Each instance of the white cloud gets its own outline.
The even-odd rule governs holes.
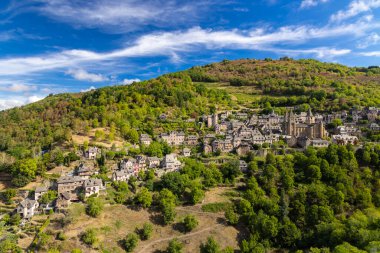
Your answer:
[[[96,90],[96,87],[92,86],[87,89],[84,89],[79,92],[86,92],[94,90]]]
[[[290,56],[307,55],[314,55],[318,58],[323,59],[332,59],[337,56],[347,55],[347,54],[351,53],[351,50],[347,49],[341,49],[322,47],[317,47],[319,48],[305,49],[278,49],[274,48],[269,50],[276,52],[277,53],[286,54]]]
[[[364,13],[372,10],[373,9],[380,8],[380,0],[355,0],[351,2],[346,10],[341,10],[331,16],[330,19],[332,21],[340,21],[348,19],[356,16],[362,13]]]
[[[66,73],[72,76],[74,78],[81,81],[100,82],[109,80],[110,79],[100,74],[90,73],[82,69],[71,69]]]
[[[144,26],[165,27],[169,25],[189,24],[196,21],[200,17],[199,13],[206,13],[210,5],[217,2],[207,0],[186,2],[179,0],[146,0],[142,1],[132,0],[94,0],[88,1],[66,0],[24,0],[24,5],[11,8],[7,12],[16,12],[28,11],[35,12],[61,22],[68,23],[77,28],[85,27],[86,28],[99,28],[110,33],[122,33],[136,30]]]
[[[303,0],[301,3],[300,8],[303,9],[307,8],[314,7],[322,3],[325,3],[329,1],[330,0]]]
[[[22,96],[16,96],[4,97],[0,97],[0,111],[3,110],[10,109],[10,108],[22,106],[27,104],[36,102],[43,99],[45,97],[42,95],[36,94],[38,95]]]
[[[4,86],[0,86],[0,91],[18,92],[25,92],[35,90],[38,88],[36,86],[32,85],[20,84],[14,83]]]
[[[273,31],[252,29],[251,31],[229,30],[222,30],[216,31],[209,29],[203,29],[196,27],[183,31],[152,33],[138,38],[135,42],[128,46],[114,51],[103,53],[98,53],[93,51],[73,49],[49,54],[29,57],[7,58],[0,58],[0,76],[21,75],[25,74],[50,70],[56,70],[65,68],[80,69],[85,64],[93,64],[107,61],[108,64],[111,61],[123,58],[139,57],[150,56],[167,56],[173,59],[178,59],[178,53],[185,52],[192,52],[203,48],[211,50],[216,49],[234,49],[261,50],[271,46],[287,44],[300,44],[312,40],[345,36],[354,36],[361,37],[365,35],[367,31],[371,31],[380,27],[380,23],[361,20],[355,23],[333,26],[329,25],[319,28],[308,26],[285,26]],[[87,72],[80,71],[77,77],[94,81],[104,80],[104,77],[94,74],[85,75]],[[75,75],[75,70],[70,72]]]
[[[33,95],[28,97],[27,98],[26,103],[33,103],[41,100],[45,97],[41,96]]]
[[[360,53],[360,55],[370,57],[380,57],[380,51],[373,51],[371,52],[364,52]]]
[[[380,43],[380,35],[376,33],[371,33],[369,36],[361,40],[357,43],[357,47],[363,49],[373,45],[376,45]]]
[[[128,85],[133,83],[134,82],[140,82],[141,80],[137,78],[133,79],[125,79],[121,82],[125,85]]]

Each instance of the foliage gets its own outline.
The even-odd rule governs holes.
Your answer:
[[[99,198],[95,197],[91,197],[85,202],[87,203],[86,212],[89,215],[93,217],[98,217],[102,211],[103,209],[103,203]]]
[[[152,202],[152,195],[147,188],[144,187],[140,189],[140,191],[136,194],[135,199],[135,203],[139,205],[144,208],[147,208],[151,206]]]
[[[215,213],[222,212],[227,210],[231,207],[231,203],[227,202],[217,202],[215,203],[209,203],[201,206],[202,210],[202,211],[206,212],[210,212]]]
[[[148,223],[144,223],[143,227],[139,230],[140,239],[143,240],[147,240],[151,237],[153,230],[153,226],[152,224],[147,222]]]
[[[203,253],[219,253],[220,251],[220,247],[218,243],[217,243],[213,237],[208,237],[206,242],[201,244],[200,247],[200,252]]]
[[[50,203],[57,198],[57,192],[52,190],[48,190],[47,192],[43,194],[39,200],[39,203],[42,204],[46,204]]]
[[[6,189],[4,192],[1,193],[2,200],[3,198],[4,202],[10,204],[12,202],[12,198],[16,197],[17,193],[17,189],[11,188]]]
[[[134,233],[129,233],[124,240],[123,245],[124,248],[126,252],[133,252],[133,250],[137,247],[138,243],[138,236]]]
[[[166,250],[167,253],[182,253],[183,251],[183,247],[184,247],[182,243],[177,239],[175,238],[170,241],[168,246]]]
[[[96,233],[94,229],[86,229],[84,233],[81,236],[81,240],[86,244],[90,246],[93,246],[97,241]]]
[[[198,221],[194,215],[188,214],[190,215],[185,216],[185,218],[183,220],[183,225],[185,229],[186,232],[190,232],[198,226]]]

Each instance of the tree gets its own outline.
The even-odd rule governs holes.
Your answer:
[[[241,174],[239,162],[238,160],[233,160],[226,163],[221,166],[220,171],[222,172],[223,176],[225,182],[233,183],[236,177],[240,175]]]
[[[9,188],[5,190],[1,195],[4,201],[8,204],[10,204],[12,202],[12,198],[16,197],[17,193],[17,189]]]
[[[39,203],[43,204],[47,204],[50,203],[57,198],[57,192],[52,190],[49,190],[49,191],[42,195],[40,199],[39,198]]]
[[[94,197],[90,197],[86,202],[87,203],[86,212],[87,214],[93,217],[98,217],[102,211],[103,209],[103,205],[102,201],[98,198]]]
[[[189,232],[196,228],[198,226],[198,222],[195,216],[190,214],[186,216],[183,221],[183,224],[186,232]]]
[[[182,253],[183,247],[183,245],[178,239],[174,238],[176,239],[172,239],[169,243],[168,247],[166,251],[168,253]]]
[[[314,182],[319,180],[323,177],[322,176],[319,166],[314,165],[310,165],[306,168],[305,172],[305,176],[308,180],[310,182]]]
[[[37,161],[34,159],[24,159],[17,161],[11,168],[11,173],[14,177],[13,181],[11,182],[17,186],[24,186],[32,180],[35,179],[37,170]]]
[[[190,203],[193,204],[199,203],[204,197],[204,191],[198,186],[193,184],[189,193]]]
[[[220,251],[220,247],[218,243],[217,243],[213,237],[208,237],[206,242],[201,244],[200,247],[200,252],[203,253],[219,253]]]
[[[296,242],[301,238],[301,232],[294,223],[290,221],[290,219],[286,217],[284,220],[283,224],[278,235],[279,235],[279,242],[281,242],[281,244],[288,248],[294,247]]]
[[[159,194],[158,201],[159,208],[163,216],[163,220],[166,225],[171,223],[174,219],[176,215],[175,211],[176,201],[176,197],[171,191],[167,189],[163,189]]]
[[[137,144],[139,141],[139,135],[137,131],[138,130],[133,129],[130,129],[126,134],[125,138],[129,141],[134,144]]]
[[[141,188],[140,192],[136,194],[135,199],[136,204],[140,205],[144,208],[147,208],[151,206],[152,202],[152,195],[147,188],[143,187],[144,188]]]
[[[153,231],[153,225],[150,223],[144,223],[144,224],[141,230],[140,231],[140,236],[141,240],[148,240],[150,238]]]
[[[235,212],[233,208],[228,208],[225,212],[225,218],[229,224],[234,225],[236,225],[238,223],[239,219],[239,215]]]
[[[138,243],[138,236],[134,233],[129,233],[124,240],[123,245],[126,252],[131,252],[137,247]]]
[[[90,246],[93,246],[97,241],[96,233],[94,229],[87,229],[81,236],[81,240],[86,244]]]

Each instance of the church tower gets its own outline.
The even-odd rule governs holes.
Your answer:
[[[306,124],[314,124],[315,122],[315,118],[312,113],[311,109],[309,108],[308,112],[307,113],[306,120]]]

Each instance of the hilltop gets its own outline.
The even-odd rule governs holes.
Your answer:
[[[310,107],[319,111],[332,111],[346,109],[356,106],[376,106],[380,104],[380,94],[378,90],[380,83],[380,68],[376,67],[361,68],[344,66],[339,64],[325,63],[314,60],[294,60],[287,57],[279,60],[267,59],[263,60],[247,59],[232,61],[227,60],[171,74],[167,74],[154,79],[137,83],[127,86],[115,86],[102,88],[89,92],[74,94],[62,94],[50,96],[41,101],[29,105],[0,112],[0,149],[18,158],[28,156],[32,152],[36,153],[71,140],[73,135],[88,135],[91,129],[102,127],[111,133],[111,140],[117,137],[136,143],[136,131],[153,134],[158,128],[166,130],[181,128],[182,120],[193,118],[219,110],[244,107],[271,110],[274,106],[278,110],[287,106],[298,106],[303,109]],[[158,119],[164,113],[171,123]]]

